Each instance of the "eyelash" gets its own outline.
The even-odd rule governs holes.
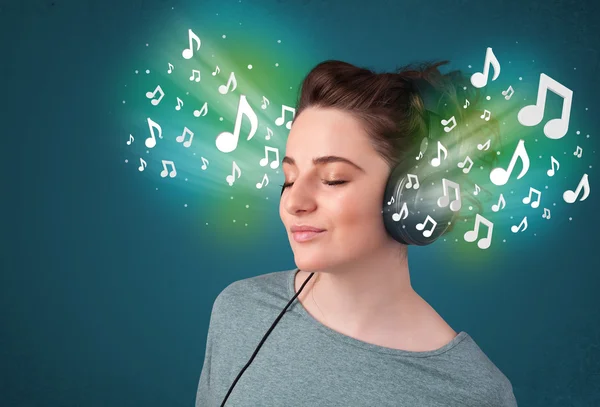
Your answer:
[[[334,186],[343,184],[347,182],[348,181],[341,180],[337,180],[335,181],[324,181],[324,183],[330,186]],[[292,183],[285,183],[281,185],[282,189],[284,189],[294,184]]]

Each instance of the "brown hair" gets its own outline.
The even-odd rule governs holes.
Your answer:
[[[458,133],[464,139],[457,142],[464,145],[466,140],[472,142],[483,127],[495,134],[495,138],[499,141],[497,120],[493,119],[488,122],[481,120],[474,120],[472,124],[469,120],[482,112],[476,109],[481,96],[478,88],[468,95],[464,89],[470,82],[458,69],[443,75],[438,68],[450,61],[415,63],[402,66],[394,72],[379,73],[338,60],[327,60],[315,66],[303,80],[294,120],[308,107],[333,108],[351,113],[362,122],[374,148],[392,168],[405,157],[408,152],[427,135],[427,129],[425,107],[412,82],[413,79],[424,79],[446,97],[447,103],[451,105],[446,110],[452,111],[458,121],[471,124],[466,131]],[[495,162],[497,158],[495,152],[491,148],[489,152],[479,153],[477,158],[487,165]],[[464,96],[469,97],[471,108],[467,110],[462,107]],[[476,200],[472,203],[483,212],[480,204]]]

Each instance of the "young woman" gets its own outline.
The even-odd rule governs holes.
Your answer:
[[[339,61],[325,61],[314,68],[304,80],[297,112],[288,138],[282,166],[285,176],[280,205],[280,217],[287,231],[297,268],[266,274],[235,282],[222,291],[215,301],[211,316],[205,359],[196,397],[196,407],[220,406],[224,399],[230,407],[321,406],[411,406],[512,407],[517,405],[510,382],[464,331],[456,332],[411,286],[406,246],[391,238],[384,227],[382,209],[385,188],[390,172],[410,143],[420,140],[426,129],[421,115],[423,104],[410,81],[415,78],[444,79],[435,63],[420,69],[405,68],[396,73],[377,73]],[[302,286],[300,293],[271,332],[249,366],[248,361],[276,317]]]

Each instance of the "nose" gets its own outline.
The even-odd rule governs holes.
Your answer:
[[[303,181],[298,178],[294,181],[293,185],[285,189],[282,189],[282,203],[286,211],[291,214],[296,214],[300,212],[312,212],[317,208],[315,196],[315,192],[312,186]]]

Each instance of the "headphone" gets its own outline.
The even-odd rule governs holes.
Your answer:
[[[431,142],[438,142],[444,134],[449,132],[449,121],[445,120],[444,95],[424,79],[419,78],[410,80],[423,101],[427,135],[418,146],[413,146],[392,170],[386,185],[382,212],[385,228],[395,240],[406,245],[424,246],[432,243],[449,229],[461,209],[461,195],[458,180],[462,174],[457,174],[456,166],[449,165],[448,154],[456,149],[456,145],[452,146],[437,145],[435,149],[426,150]],[[221,404],[223,407],[237,382],[253,360],[265,341],[288,308],[301,292],[314,274],[314,271],[304,282],[298,291],[280,313],[262,339],[249,360],[234,380]]]

